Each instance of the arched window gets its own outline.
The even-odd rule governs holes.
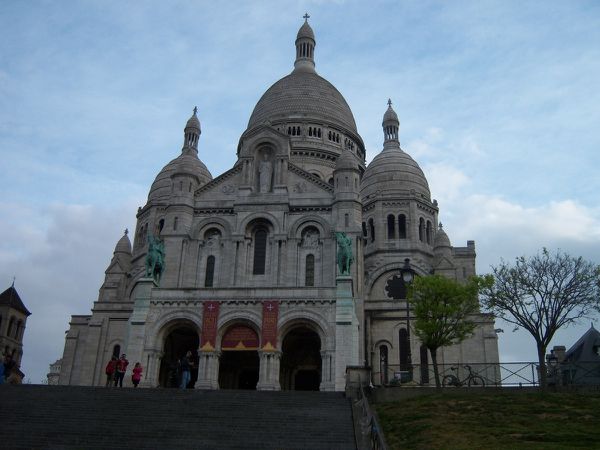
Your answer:
[[[403,213],[398,216],[398,234],[400,239],[406,239],[407,235],[406,230],[407,230],[406,225],[406,217]]]
[[[6,336],[11,337],[12,335],[12,333],[14,328],[14,324],[15,320],[14,317],[11,317],[9,321],[7,332]]]
[[[121,348],[119,344],[118,344],[113,347],[112,357],[113,356],[119,359],[120,355],[120,348]]]
[[[254,250],[253,273],[255,275],[264,275],[265,273],[267,240],[267,232],[265,228],[260,228],[256,230],[254,237]]]
[[[422,242],[424,242],[425,238],[424,233],[425,235],[425,223],[423,218],[420,218],[419,221],[419,240]]]
[[[315,259],[313,254],[310,254],[306,256],[305,268],[305,286],[314,286],[314,275],[315,263]]]
[[[374,242],[375,238],[375,229],[373,220],[372,218],[368,220],[370,234],[370,238],[371,242]]]
[[[160,219],[159,221],[158,230],[158,234],[160,235],[164,227],[164,223],[165,223],[164,219]]]
[[[178,226],[178,217],[175,217],[174,219],[173,226],[173,230],[177,230]]]
[[[380,379],[381,385],[388,385],[388,348],[386,345],[382,345],[379,347],[380,361]]]
[[[388,215],[387,220],[388,239],[394,239],[395,237],[395,217],[392,215]]]
[[[426,226],[426,236],[427,244],[431,244],[432,242],[432,225],[431,221],[428,220]]]
[[[22,336],[21,335],[23,328],[23,324],[22,320],[19,320],[16,327],[14,339],[18,339]]]
[[[400,371],[406,371],[409,369],[408,360],[409,347],[408,334],[406,329],[403,328],[399,330],[399,351]]]
[[[213,282],[215,265],[215,258],[213,255],[209,255],[207,259],[206,266],[205,283],[205,287],[211,287],[213,286]]]
[[[364,222],[362,222],[362,229],[363,237],[367,238],[366,237],[368,236],[367,231],[366,223]]]

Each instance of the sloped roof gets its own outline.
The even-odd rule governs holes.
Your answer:
[[[21,312],[28,316],[31,314],[25,306],[15,288],[13,285],[0,294],[0,305],[8,306]]]
[[[574,362],[587,361],[600,361],[600,356],[596,352],[598,347],[600,347],[600,332],[593,327],[593,324],[588,331],[565,353],[565,360]]]

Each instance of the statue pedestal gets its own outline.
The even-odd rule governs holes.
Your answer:
[[[140,362],[143,367],[142,380],[140,384],[143,387],[147,385],[146,380],[151,375],[148,371],[149,367],[145,367],[145,359],[143,358],[146,320],[150,305],[151,295],[152,288],[158,287],[153,278],[140,278],[137,282],[134,288],[133,296],[135,300],[133,310],[128,325],[128,330],[126,342],[126,352],[130,365],[127,369],[132,369],[136,362]]]
[[[335,362],[335,391],[344,391],[346,386],[346,367],[359,365],[359,326],[355,308],[355,303],[353,298],[352,281],[351,276],[345,275],[337,276],[336,283],[336,339]]]

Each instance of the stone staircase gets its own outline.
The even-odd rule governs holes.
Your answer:
[[[0,385],[0,422],[1,426],[0,449],[162,449],[356,449],[350,401],[340,393],[304,392],[226,391],[209,391],[166,389],[148,389],[26,385],[12,386]]]

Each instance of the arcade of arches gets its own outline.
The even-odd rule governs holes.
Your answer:
[[[318,391],[320,387],[322,366],[321,357],[321,339],[317,333],[304,324],[291,328],[285,335],[282,342],[281,352],[275,351],[268,352],[260,350],[260,342],[258,332],[245,323],[238,323],[228,327],[223,334],[219,351],[213,352],[218,358],[218,389],[257,389],[261,370],[268,371],[267,367],[261,369],[261,361],[268,361],[260,355],[270,354],[278,357],[279,361],[278,379],[275,389],[288,390],[309,390]],[[185,323],[176,325],[165,337],[159,375],[159,386],[164,387],[178,387],[180,378],[178,370],[178,361],[188,350],[192,350],[193,358],[193,365],[190,382],[187,388],[195,388],[198,380],[199,366],[198,350],[200,342],[199,332],[194,325]]]

